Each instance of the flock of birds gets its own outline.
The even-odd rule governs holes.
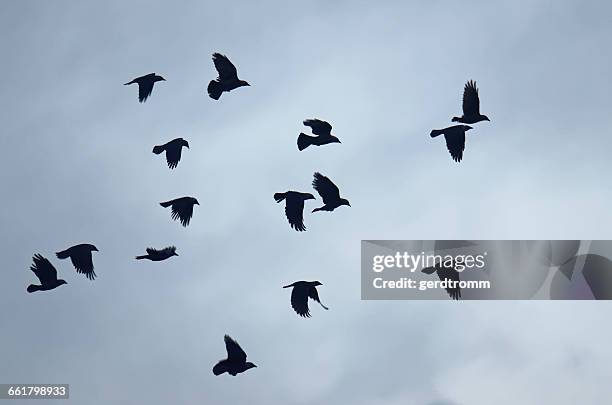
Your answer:
[[[475,82],[470,81],[465,85],[463,97],[463,116],[452,118],[452,122],[458,122],[462,124],[431,131],[431,138],[444,135],[450,156],[457,162],[461,161],[465,147],[465,132],[473,128],[467,125],[490,120],[484,115],[480,114],[478,89]],[[214,53],[212,57],[218,76],[215,80],[211,80],[207,88],[208,94],[213,100],[219,100],[222,94],[244,86],[249,86],[249,83],[238,78],[237,69],[225,55]],[[297,231],[306,231],[303,215],[305,201],[316,199],[313,194],[289,190],[277,193],[273,196],[277,203],[285,201],[285,214],[291,228]],[[232,377],[257,365],[247,361],[247,355],[237,342],[226,334],[224,338],[227,354],[227,358],[218,362],[213,368],[213,374],[218,375],[228,372]],[[318,281],[297,281],[282,288],[292,288],[290,302],[293,309],[299,316],[306,318],[311,316],[307,300],[312,299],[327,310],[318,297],[317,287],[323,285]],[[298,150],[302,151],[311,146],[320,146],[342,142],[332,134],[332,125],[325,121],[316,118],[304,120],[303,124],[311,128],[312,135],[300,133],[297,139]],[[39,254],[35,254],[30,269],[40,281],[40,285],[30,284],[27,288],[28,293],[53,290],[67,282],[58,278],[56,269],[48,259]],[[89,244],[79,244],[56,253],[58,259],[70,259],[76,271],[92,281],[95,277],[92,252],[98,252],[96,246]],[[330,212],[344,205],[351,207],[349,201],[341,197],[339,189],[330,179],[316,171],[311,185],[323,200],[323,205],[311,212],[326,211]],[[199,204],[198,199],[187,196],[159,203],[162,207],[171,209],[172,220],[179,220],[184,227],[188,226],[193,215],[194,206]],[[183,147],[189,148],[189,143],[182,138],[177,138],[162,145],[155,146],[152,152],[158,155],[164,153],[169,169],[175,169],[180,161]],[[150,97],[156,82],[165,81],[164,77],[151,73],[131,80],[124,85],[138,84],[138,100],[143,103]],[[178,255],[174,246],[161,249],[147,248],[146,255],[135,256],[137,260],[163,261]],[[437,271],[440,278],[453,277]]]

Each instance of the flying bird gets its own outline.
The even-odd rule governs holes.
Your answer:
[[[294,287],[291,294],[291,305],[295,312],[302,317],[311,317],[308,305],[308,298],[310,298],[317,302],[326,310],[329,309],[321,303],[318,294],[316,287],[323,284],[318,281],[298,281],[283,287],[284,288]]]
[[[154,74],[156,73],[151,73],[146,75],[136,78],[129,82],[124,84],[125,85],[138,84],[139,90],[139,102],[144,103],[151,94],[153,89],[154,83],[158,81],[165,81],[164,77]]]
[[[223,92],[230,92],[230,91],[243,86],[251,86],[248,82],[239,79],[237,73],[237,69],[227,57],[219,53],[214,53],[212,56],[215,67],[218,73],[218,78],[210,81],[207,90],[210,97],[215,100],[218,100]]]
[[[485,115],[480,114],[480,104],[478,90],[475,82],[470,80],[466,84],[464,88],[463,99],[463,113],[462,117],[453,117],[451,122],[458,122],[466,124],[473,124],[482,121],[490,121],[488,117]]]
[[[291,227],[297,231],[305,231],[306,228],[303,222],[303,212],[305,200],[316,199],[311,193],[304,193],[293,191],[288,191],[284,193],[275,193],[274,198],[278,204],[284,200],[286,201],[285,208],[285,213]]]
[[[189,225],[191,218],[192,218],[194,205],[199,205],[198,199],[191,197],[182,197],[176,199],[165,202],[161,202],[160,205],[165,208],[171,207],[172,219],[175,220],[180,219],[181,224],[185,227]]]
[[[37,291],[46,291],[54,289],[63,284],[68,284],[65,280],[57,278],[57,271],[53,265],[46,258],[39,254],[35,254],[33,257],[33,263],[30,268],[39,280],[41,285],[30,284],[27,288],[27,292],[30,293]]]
[[[303,133],[300,133],[297,140],[298,149],[301,151],[311,145],[319,146],[331,143],[341,143],[339,139],[331,134],[332,127],[328,122],[317,119],[308,119],[302,122],[306,126],[311,127],[312,133],[319,136],[310,136]]]
[[[443,134],[446,142],[447,148],[454,161],[459,162],[462,160],[463,154],[465,147],[465,132],[474,129],[467,125],[457,125],[438,130],[431,130],[430,136],[433,138]]]
[[[254,364],[246,361],[247,356],[243,349],[239,345],[239,344],[228,335],[224,335],[224,339],[227,353],[227,359],[221,360],[213,367],[213,373],[218,376],[226,372],[233,376],[246,371],[251,368],[258,367]]]
[[[338,207],[344,205],[350,206],[349,201],[340,197],[339,189],[329,178],[315,171],[312,184],[314,188],[322,198],[324,205],[318,208],[316,208],[311,212],[322,211],[332,211]]]
[[[163,249],[159,250],[152,248],[146,248],[147,255],[136,256],[136,260],[147,259],[153,261],[162,261],[167,259],[173,256],[179,256],[176,252],[176,246],[171,246]]]
[[[96,275],[94,271],[94,267],[92,257],[92,251],[99,251],[93,244],[80,244],[71,247],[63,251],[56,253],[57,258],[62,259],[70,258],[74,267],[77,271],[77,273],[85,274],[88,279],[93,280],[95,279]]]
[[[167,163],[169,168],[172,169],[176,168],[181,158],[181,154],[183,146],[189,149],[189,143],[182,138],[177,138],[173,140],[166,143],[162,145],[158,145],[153,148],[153,153],[158,154],[158,155],[165,151]]]
[[[460,280],[459,276],[459,272],[452,267],[448,267],[443,265],[442,263],[439,263],[434,266],[422,269],[422,272],[426,274],[432,274],[435,272],[441,281],[447,280],[457,282],[457,284]],[[450,286],[445,288],[450,297],[455,300],[459,300],[461,297],[461,288],[457,285],[452,287]]]

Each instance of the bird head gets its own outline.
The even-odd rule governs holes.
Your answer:
[[[182,144],[189,149],[189,145],[188,141],[185,140],[181,138],[182,140]]]
[[[58,285],[61,285],[66,284],[68,283],[64,280],[63,279],[59,279],[58,281]]]
[[[482,116],[484,120],[489,121],[491,120],[485,115],[484,115]]]
[[[244,86],[250,86],[250,85],[247,81],[241,80],[240,79],[239,84],[241,87]]]
[[[166,79],[161,76],[157,75],[155,77],[155,81],[165,81]]]
[[[252,369],[250,368],[255,368],[257,367],[254,363],[250,362],[246,362],[245,365],[245,370]]]
[[[192,197],[193,204],[198,205],[200,205],[197,199]]]
[[[92,245],[89,245],[90,250],[93,251],[99,251],[96,246]]]
[[[346,205],[350,207],[351,206],[349,201],[346,199],[340,199],[340,203],[342,203],[339,205]]]
[[[309,193],[306,193],[306,194],[304,199],[306,200],[315,199],[317,198],[313,197],[315,196]]]
[[[461,126],[463,127],[464,131],[468,131],[472,129],[473,129],[473,127],[466,125]]]
[[[341,141],[336,137],[332,135],[331,138],[331,143],[341,143]]]
[[[315,286],[319,286],[323,285],[322,283],[318,281],[314,281],[313,284]]]

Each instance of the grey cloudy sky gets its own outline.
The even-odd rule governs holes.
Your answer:
[[[451,405],[599,403],[612,393],[608,380],[612,349],[608,302],[360,302],[360,239],[610,239],[609,151],[612,146],[610,20],[612,7],[604,1],[389,2],[321,1],[292,2],[4,1],[0,6],[2,153],[0,161],[2,248],[0,383],[70,383],[72,404],[398,404]],[[308,191],[315,169],[332,178],[353,206],[306,216],[307,233],[292,232],[271,194],[289,189]],[[35,279],[28,269],[34,252],[52,258],[55,251],[86,241],[101,249],[94,257],[98,279],[92,282],[76,274],[68,262],[51,259],[69,284],[49,293],[27,294],[24,288]],[[469,133],[463,163],[453,163],[441,139],[429,139],[429,130],[449,125],[450,117],[460,114],[462,87],[469,78],[478,81],[483,112],[492,119]],[[205,96],[206,83],[216,75],[209,55],[217,50],[228,55],[252,86],[224,95],[218,103]],[[329,311],[314,306],[311,320],[299,319],[289,308],[289,292],[279,287],[299,279],[323,281],[320,294]],[[210,367],[224,355],[223,334],[235,337],[259,367],[237,377],[213,377]],[[298,152],[295,143],[303,118],[329,119],[343,144]],[[158,203],[187,194],[199,199],[191,225],[184,230]],[[169,171],[162,158],[151,153],[152,146],[180,136],[191,143],[176,171]],[[150,71],[166,76],[145,104],[137,103],[137,90],[121,84]],[[134,261],[146,246],[177,245],[180,256],[162,264]]]

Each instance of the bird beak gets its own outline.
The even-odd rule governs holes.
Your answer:
[[[351,207],[351,205],[352,204],[348,203],[348,206]]]
[[[94,251],[98,251],[96,252],[100,251],[98,249],[94,247]]]

